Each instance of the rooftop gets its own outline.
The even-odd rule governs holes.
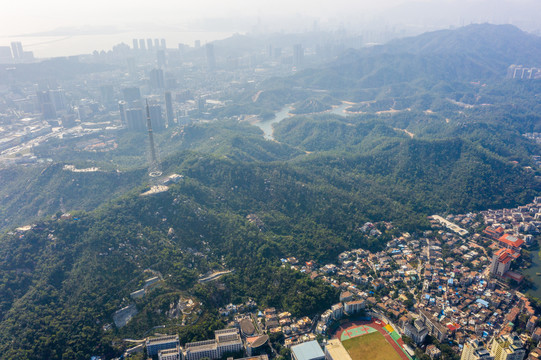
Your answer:
[[[292,346],[291,349],[292,352],[295,356],[297,360],[306,360],[319,359],[323,359],[325,356],[320,346],[317,341],[313,340],[313,341],[306,342],[298,345]]]
[[[339,339],[332,339],[328,341],[328,343],[325,348],[327,353],[329,353],[332,359],[337,360],[351,360],[351,357],[342,344]]]

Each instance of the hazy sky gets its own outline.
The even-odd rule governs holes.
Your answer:
[[[152,36],[162,32],[172,33],[179,30],[192,31],[201,30],[217,32],[247,32],[253,29],[275,31],[300,31],[308,29],[316,23],[321,28],[367,28],[378,26],[416,29],[420,31],[463,25],[474,22],[512,23],[530,31],[538,30],[541,26],[537,18],[541,12],[541,0],[152,0],[4,0],[0,13],[0,46],[6,45],[18,35],[45,32],[60,28],[76,28],[95,33],[97,28],[105,26],[110,33],[113,27],[124,32],[121,41],[131,43],[131,37],[148,32],[153,32]],[[22,40],[29,50],[38,52],[46,47],[35,39]],[[60,36],[77,36],[71,29]],[[214,21],[197,21],[206,18]],[[171,39],[172,46],[177,39]],[[110,42],[118,40],[110,38]]]
[[[188,19],[211,17],[266,17],[274,15],[287,15],[298,14],[309,17],[320,17],[324,21],[342,16],[353,17],[357,14],[362,15],[368,11],[372,13],[391,8],[403,3],[419,3],[429,5],[448,2],[460,4],[485,3],[492,9],[502,3],[518,4],[540,2],[535,0],[386,0],[197,0],[193,1],[165,0],[93,0],[89,1],[75,0],[8,0],[3,2],[0,14],[0,34],[5,36],[49,30],[62,26],[105,25],[114,25],[123,26],[134,23],[145,22],[160,24],[174,24],[184,22]]]
[[[0,32],[5,36],[47,30],[62,26],[103,25],[122,25],[144,21],[161,24],[165,23],[172,24],[185,21],[189,19],[211,17],[238,17],[300,14],[324,18],[347,14],[358,11],[381,9],[404,2],[404,0],[292,0],[203,0],[189,1],[157,0],[153,1],[143,0],[93,0],[89,1],[65,0],[10,0],[3,3],[0,15]]]

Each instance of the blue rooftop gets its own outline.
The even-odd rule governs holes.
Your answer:
[[[320,346],[317,341],[313,340],[313,341],[306,342],[298,345],[292,346],[291,350],[296,360],[313,360],[324,359],[325,356]]]
[[[489,304],[487,301],[481,299],[477,299],[476,302],[477,303],[478,303],[483,306],[488,308]]]

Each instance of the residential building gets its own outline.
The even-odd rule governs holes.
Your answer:
[[[492,340],[490,346],[490,352],[493,357],[494,355],[494,360],[522,360],[525,355],[525,350],[521,341],[517,334],[505,334],[507,335],[495,336]]]
[[[428,312],[424,310],[419,310],[420,317],[427,328],[430,335],[436,337],[441,343],[447,339],[448,328],[441,324],[437,319],[433,317],[433,315]]]
[[[161,360],[181,360],[181,352],[179,347],[171,349],[161,350],[158,353],[158,359]]]
[[[431,344],[426,347],[426,354],[429,355],[431,359],[437,359],[441,357],[441,350],[438,349],[435,345]]]
[[[511,264],[512,260],[515,259],[517,254],[512,250],[507,248],[501,248],[493,254],[490,269],[490,273],[493,275],[502,277],[509,269]]]
[[[332,313],[335,320],[341,319],[343,315],[344,311],[344,307],[342,303],[338,303],[336,304],[331,306]]]
[[[404,334],[409,337],[413,339],[417,344],[422,344],[428,334],[428,328],[424,324],[423,319],[416,319],[414,324],[408,323],[404,324]]]
[[[344,304],[344,309],[345,313],[349,314],[353,314],[359,312],[365,308],[365,301],[363,300],[359,300],[355,301],[349,301],[345,303]]]
[[[150,356],[157,355],[160,350],[171,349],[175,349],[180,347],[179,339],[178,335],[174,335],[170,336],[164,336],[152,338],[148,338],[146,341],[147,354]]]
[[[224,329],[215,331],[215,339],[189,343],[185,345],[184,356],[185,360],[197,360],[204,357],[208,357],[212,359],[220,358],[226,353],[233,353],[241,351],[243,347],[242,341],[238,329]]]
[[[461,356],[461,360],[494,360],[494,358],[487,349],[480,345],[478,340],[473,339],[466,342],[463,349]]]

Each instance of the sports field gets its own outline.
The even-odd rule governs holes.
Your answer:
[[[341,342],[350,355],[352,359],[383,360],[401,360],[401,358],[396,351],[387,341],[382,334],[376,331],[365,334],[361,336],[357,336]]]

